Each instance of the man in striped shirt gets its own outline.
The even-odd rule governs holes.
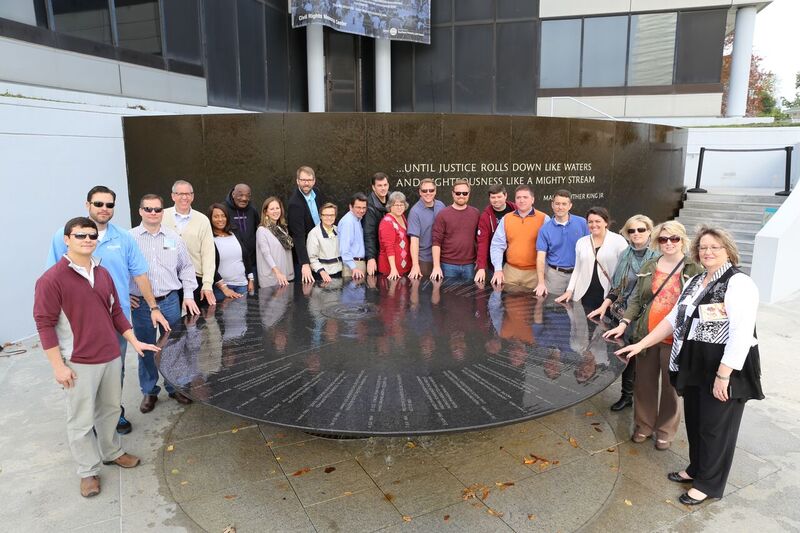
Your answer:
[[[147,194],[140,201],[139,213],[143,223],[129,231],[150,266],[147,274],[158,308],[173,327],[179,321],[183,312],[194,315],[200,312],[193,296],[197,283],[196,273],[184,242],[175,231],[163,225],[163,200],[159,195]],[[152,351],[147,351],[140,360],[138,370],[140,386],[143,396],[139,411],[146,413],[153,410],[161,389],[158,385],[159,374]],[[130,288],[133,326],[136,337],[152,344],[156,339],[157,329],[153,327],[149,317],[152,308],[143,300],[136,284],[131,283]],[[165,387],[169,396],[182,404],[189,404],[192,400],[175,390],[172,384],[165,381]]]

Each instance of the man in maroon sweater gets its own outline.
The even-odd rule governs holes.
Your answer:
[[[432,230],[432,244],[433,266],[431,280],[446,278],[454,281],[469,282],[473,281],[476,256],[475,239],[480,213],[476,208],[468,205],[470,186],[468,180],[456,180],[453,187],[453,204],[439,212],[436,216]]]
[[[124,452],[116,428],[119,416],[121,360],[117,333],[121,334],[141,357],[145,350],[160,351],[157,346],[138,342],[120,306],[119,298],[110,275],[92,255],[97,245],[98,229],[94,221],[85,217],[77,217],[67,222],[64,229],[64,240],[68,252],[38,279],[35,286],[34,315],[42,346],[53,369],[56,381],[65,388],[67,403],[67,431],[70,448],[77,463],[81,494],[86,498],[100,493],[99,463],[131,468],[139,465],[139,458]]]
[[[490,255],[490,244],[501,219],[507,214],[516,210],[516,205],[507,200],[507,192],[504,185],[491,185],[488,190],[489,204],[480,215],[476,240],[477,249],[476,270],[474,281],[478,283],[484,283],[487,279],[491,280],[493,273]]]

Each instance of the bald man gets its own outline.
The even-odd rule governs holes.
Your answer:
[[[250,264],[248,265],[254,274],[254,278],[257,283],[258,277],[256,270],[256,231],[260,223],[260,213],[251,203],[252,190],[250,186],[244,183],[240,183],[235,185],[226,198],[225,205],[232,228],[240,237],[247,249],[247,257]]]

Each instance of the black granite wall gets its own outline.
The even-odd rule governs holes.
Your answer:
[[[668,126],[598,120],[495,115],[332,113],[273,113],[189,116],[133,117],[123,119],[133,224],[138,224],[138,200],[146,192],[164,195],[168,206],[171,183],[178,178],[192,182],[196,193],[194,207],[204,212],[211,202],[223,201],[234,184],[244,181],[253,187],[253,202],[257,209],[266,197],[274,194],[286,198],[295,186],[295,169],[302,164],[316,168],[318,186],[324,198],[345,209],[352,192],[369,190],[369,177],[378,170],[391,175],[392,190],[403,190],[412,202],[416,201],[416,180],[431,176],[440,182],[438,197],[447,204],[451,202],[450,186],[455,178],[468,178],[474,185],[470,203],[482,209],[486,204],[488,185],[503,182],[513,199],[513,190],[520,182],[533,186],[537,207],[550,214],[549,198],[556,189],[565,188],[573,193],[574,211],[582,215],[592,204],[608,207],[619,228],[627,217],[640,211],[659,222],[676,215],[682,190],[686,131]]]

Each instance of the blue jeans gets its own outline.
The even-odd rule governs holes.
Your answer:
[[[451,281],[461,281],[472,282],[474,278],[474,264],[456,265],[444,263],[441,263],[441,267],[444,278]]]
[[[145,395],[158,395],[161,389],[158,385],[159,374],[152,351],[145,351],[144,356],[139,358],[138,374],[141,391]],[[155,343],[157,339],[157,333],[152,324],[150,308],[143,298],[140,298],[140,304],[138,308],[132,310],[132,318],[134,333],[139,341],[147,343]],[[180,323],[181,313],[181,290],[171,292],[169,296],[158,302],[160,310],[172,327]],[[169,394],[174,393],[174,387],[165,380],[165,388]]]
[[[245,295],[248,294],[247,285],[237,286],[229,285],[228,288],[233,291],[239,294]],[[213,290],[215,297],[217,301],[221,301],[225,299],[224,293],[218,288],[214,286]]]

